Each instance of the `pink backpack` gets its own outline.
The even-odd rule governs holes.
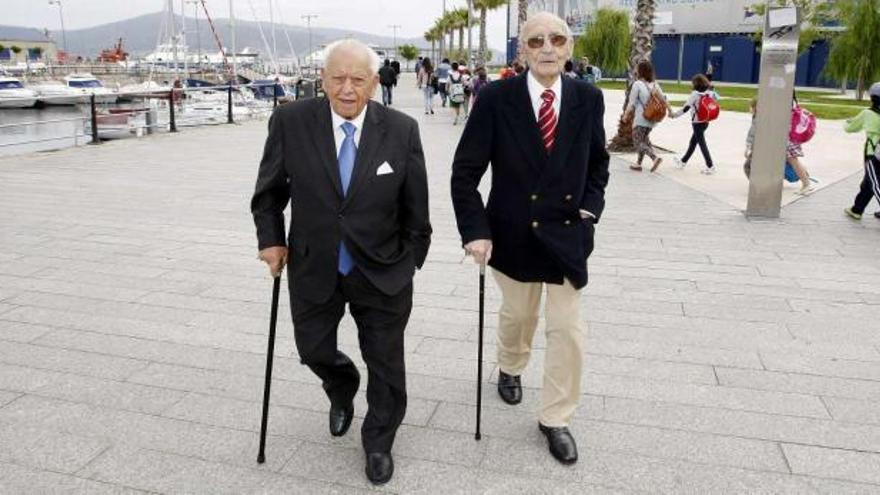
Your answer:
[[[792,109],[791,118],[791,124],[789,136],[789,140],[795,144],[802,144],[808,142],[814,135],[816,130],[817,122],[815,115],[800,106],[796,104]]]

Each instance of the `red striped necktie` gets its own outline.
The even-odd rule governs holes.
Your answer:
[[[555,94],[552,89],[545,89],[541,96],[543,102],[540,107],[538,123],[543,143],[548,154],[551,152],[555,141],[557,124],[557,117],[553,105]]]

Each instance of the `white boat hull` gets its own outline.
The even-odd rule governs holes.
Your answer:
[[[28,108],[32,107],[36,104],[37,98],[35,97],[28,97],[14,98],[0,97],[0,108]]]

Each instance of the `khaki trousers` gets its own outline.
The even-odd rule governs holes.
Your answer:
[[[580,291],[576,289],[566,279],[563,285],[519,282],[494,269],[493,276],[501,290],[503,299],[499,314],[498,343],[498,361],[501,371],[514,376],[520,375],[529,362],[533,338],[537,327],[542,293],[545,285],[547,289],[547,300],[545,310],[546,332],[546,348],[539,420],[543,425],[550,427],[568,426],[579,401],[581,392],[583,324],[580,315]]]

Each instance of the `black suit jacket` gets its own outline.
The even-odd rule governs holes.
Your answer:
[[[431,232],[429,220],[427,176],[418,125],[412,118],[371,101],[368,105],[348,194],[343,197],[329,103],[326,98],[314,98],[279,106],[273,114],[251,206],[256,228],[259,248],[289,245],[289,270],[292,294],[311,302],[320,303],[330,298],[336,288],[339,242],[343,239],[357,266],[376,288],[388,295],[396,294],[410,283],[416,267],[421,267],[427,255]],[[289,200],[291,204],[290,234],[285,243],[284,210]],[[394,173],[377,175],[378,168],[387,161]]]
[[[606,150],[603,122],[604,104],[601,91],[587,83],[562,76],[562,98],[555,145],[549,156],[543,145],[528,91],[526,73],[516,77],[491,83],[482,90],[471,113],[455,154],[451,183],[452,199],[463,244],[478,239],[490,239],[494,242],[490,266],[518,281],[560,283],[566,278],[578,289],[587,284],[587,259],[593,249],[594,224],[601,217],[604,207],[604,193],[609,177],[609,157]],[[492,166],[491,190],[485,207],[477,187],[490,162]],[[596,220],[582,220],[578,209],[587,210],[596,216]]]

